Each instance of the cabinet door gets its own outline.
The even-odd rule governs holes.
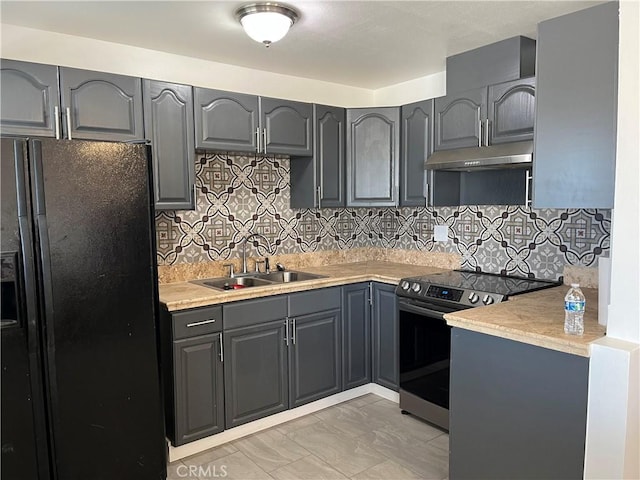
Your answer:
[[[140,78],[91,71],[60,67],[59,71],[63,113],[65,117],[63,127],[66,138],[114,141],[144,140],[142,89]]]
[[[320,196],[318,207],[345,207],[345,201],[345,126],[345,109],[336,107],[329,107],[321,105],[316,105],[315,134],[315,153],[317,160],[317,176],[319,180]]]
[[[341,311],[338,309],[291,318],[291,339],[289,351],[290,393],[290,404],[292,408],[323,398],[341,391],[341,364],[340,319]]]
[[[435,99],[435,116],[434,120],[435,130],[435,138],[434,151],[479,146],[481,138],[481,122],[486,116],[486,102],[487,88],[480,88]]]
[[[533,139],[535,113],[535,77],[488,86],[488,110],[487,114],[490,125],[489,129],[490,135],[490,144],[495,144],[529,140]]]
[[[183,210],[195,208],[194,180],[195,174],[195,159],[192,86],[148,80],[144,80],[143,88],[145,135],[151,141],[154,179],[155,210]]]
[[[371,382],[371,328],[370,287],[368,283],[362,283],[343,287],[343,368],[343,391],[348,389]]]
[[[399,339],[397,299],[394,286],[373,283],[372,333],[372,364],[373,368],[372,381],[397,392],[399,388]]]
[[[2,134],[14,135],[56,137],[56,128],[59,128],[59,119],[55,117],[55,109],[59,104],[59,96],[57,72],[56,66],[31,63],[2,59],[0,65],[1,108],[0,121],[0,130]]]
[[[213,334],[173,342],[174,356],[175,434],[174,445],[179,445],[214,434],[224,429],[224,393],[221,335]]]
[[[258,96],[195,87],[194,91],[195,107],[195,141],[197,149],[222,150],[240,152],[254,152],[258,151],[259,121]]]
[[[260,119],[264,137],[262,141],[263,152],[269,154],[282,154],[302,156],[312,156],[313,137],[312,104],[271,98],[260,97]]]
[[[427,175],[424,167],[425,161],[432,151],[433,111],[433,100],[428,100],[407,105],[401,107],[401,113],[402,122],[401,131],[400,184],[400,206],[427,206]]]
[[[542,22],[538,25],[537,64],[536,128],[534,137],[533,208],[612,208],[614,199],[616,147],[618,47],[618,2],[610,2]]]
[[[373,109],[351,109],[347,111],[347,206],[397,206],[399,174],[398,168],[399,156],[399,119],[400,115],[399,108],[377,108]]]
[[[286,319],[254,326],[224,331],[225,373],[225,410],[226,428],[231,428],[288,409],[288,380],[287,347],[288,339],[285,334]]]

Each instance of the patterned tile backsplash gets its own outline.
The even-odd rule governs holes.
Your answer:
[[[240,256],[240,241],[249,233],[260,233],[270,241],[268,246],[262,240],[247,248],[254,257],[363,247],[414,249],[425,251],[459,253],[462,257],[462,268],[497,273],[505,273],[554,279],[561,275],[565,265],[597,266],[597,257],[609,249],[611,216],[610,210],[578,209],[535,209],[519,206],[474,206],[452,207],[303,209],[290,209],[289,159],[285,157],[248,156],[206,153],[198,156],[196,164],[197,207],[195,211],[164,211],[156,215],[158,265],[216,261]],[[433,242],[433,225],[449,226],[448,242]]]

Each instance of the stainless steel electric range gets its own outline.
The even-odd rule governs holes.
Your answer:
[[[563,281],[554,281],[458,270],[402,279],[397,287],[399,328],[400,406],[404,413],[411,413],[446,430],[449,426],[449,372],[451,329],[443,318],[444,314],[465,309],[506,301],[511,296],[560,285]]]

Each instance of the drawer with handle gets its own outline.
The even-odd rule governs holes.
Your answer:
[[[173,340],[186,338],[218,332],[222,330],[222,306],[195,309],[171,314],[172,322]]]

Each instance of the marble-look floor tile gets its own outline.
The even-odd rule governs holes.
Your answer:
[[[307,450],[275,429],[269,429],[234,442],[233,445],[264,470],[269,472],[283,466],[295,461],[309,454]]]
[[[200,469],[198,475],[200,480],[208,480],[211,478],[225,478],[231,480],[263,480],[272,479],[272,477],[241,452],[237,451],[236,452],[208,463],[199,465]]]
[[[369,393],[359,397],[347,401],[340,405],[346,404],[356,406],[356,407],[365,405],[370,403],[374,403],[382,398],[377,395]]]
[[[401,426],[383,428],[363,437],[363,441],[365,441],[381,454],[410,469],[425,479],[442,479],[448,475],[448,452],[428,444],[428,440],[436,437],[425,437],[420,428],[414,428],[411,432]],[[429,427],[426,425],[416,425],[420,427]]]
[[[277,480],[344,480],[348,478],[315,456],[309,455],[297,461],[271,472],[271,475]]]
[[[439,448],[443,450],[448,453],[449,451],[449,435],[445,433],[443,433],[443,434],[429,441],[428,444],[434,447]]]
[[[360,407],[348,403],[344,403],[315,413],[316,417],[325,424],[329,425],[349,437],[355,438],[382,427],[385,423],[382,419],[373,417]]]
[[[310,425],[318,422],[320,420],[314,414],[310,414],[290,421],[277,426],[272,428],[283,434],[286,435],[298,429],[306,427]]]
[[[182,480],[188,476],[188,470],[185,464],[180,461],[176,461],[167,465],[167,480]]]
[[[421,476],[409,469],[391,460],[388,460],[370,468],[353,476],[353,480],[421,480],[425,480]]]
[[[217,447],[212,448],[198,454],[182,459],[182,462],[188,465],[196,465],[209,463],[219,458],[227,456],[233,453],[237,452],[237,448],[230,443],[226,443]]]
[[[363,440],[359,438],[348,438],[342,432],[323,422],[319,422],[295,431],[290,434],[290,438],[346,476],[350,477],[387,459],[382,457]]]

